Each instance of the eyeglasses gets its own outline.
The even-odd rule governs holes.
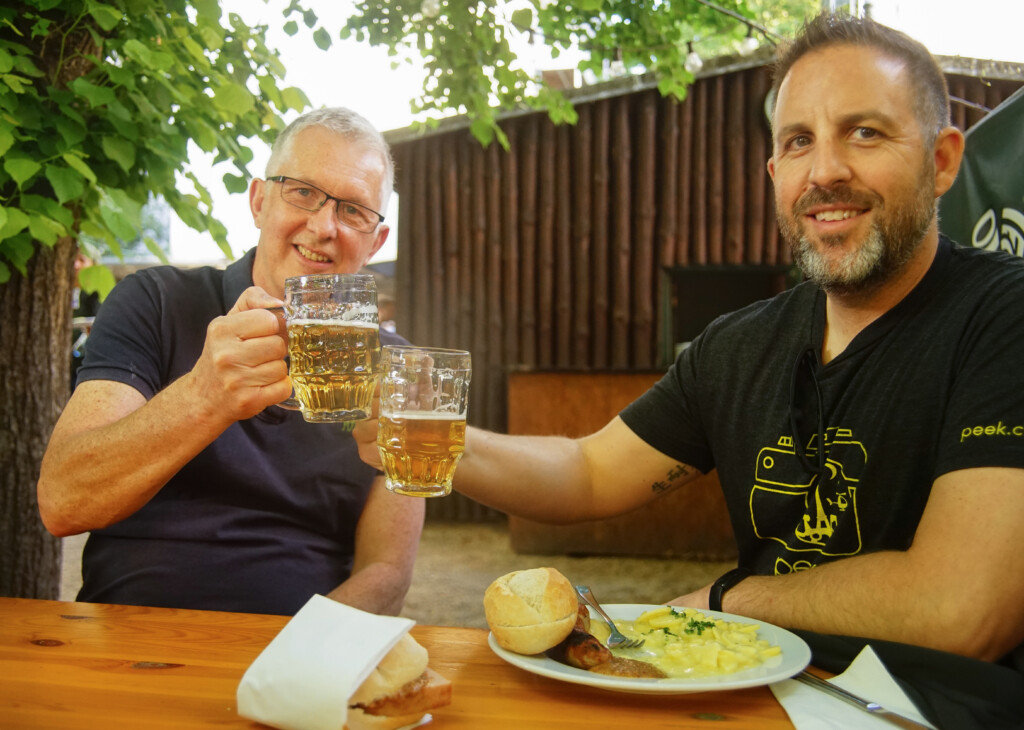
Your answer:
[[[359,232],[372,233],[384,219],[383,215],[361,204],[332,196],[316,186],[297,179],[285,176],[274,176],[266,178],[268,182],[280,183],[280,196],[287,203],[301,209],[314,212],[318,211],[330,201],[336,202],[336,217],[340,223]]]

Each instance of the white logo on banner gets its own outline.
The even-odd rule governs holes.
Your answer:
[[[972,243],[974,247],[990,250],[1001,250],[1020,257],[1024,257],[1024,214],[1019,210],[1011,208],[1003,208],[999,219],[994,209],[987,210],[977,221],[972,232]]]

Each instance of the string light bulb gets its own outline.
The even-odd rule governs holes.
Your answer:
[[[687,42],[687,47],[688,53],[684,62],[684,68],[690,73],[696,75],[703,67],[703,61],[697,52],[693,50],[692,42]]]
[[[748,25],[748,28],[746,37],[740,41],[739,48],[740,54],[745,56],[753,54],[758,48],[760,44],[758,39],[753,34],[753,27]]]

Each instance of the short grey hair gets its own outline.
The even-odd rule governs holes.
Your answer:
[[[321,126],[368,150],[379,152],[385,163],[385,188],[382,192],[382,205],[389,198],[394,186],[394,165],[389,145],[379,131],[363,116],[349,109],[341,107],[327,107],[304,113],[288,125],[276,138],[266,168],[266,176],[276,174],[280,159],[287,153],[294,138],[300,131],[312,126]]]
[[[934,145],[940,130],[951,125],[950,100],[945,76],[935,59],[923,44],[903,33],[866,18],[857,18],[841,13],[824,12],[807,22],[794,40],[780,45],[774,67],[774,79],[771,98],[771,121],[774,128],[778,92],[784,79],[795,63],[807,54],[826,48],[844,44],[875,49],[905,65],[909,80],[908,92],[912,97],[914,111],[928,146]]]

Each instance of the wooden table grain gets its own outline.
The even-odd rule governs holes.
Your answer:
[[[221,612],[0,598],[0,728],[198,729],[263,727],[237,716],[234,694],[244,671],[287,621],[287,617]],[[615,693],[536,676],[505,663],[488,648],[485,630],[417,625],[411,632],[429,651],[431,666],[453,682],[452,705],[435,711],[429,728],[463,730],[546,730],[582,728],[643,728],[792,730],[786,715],[767,687],[685,695],[655,696]]]

